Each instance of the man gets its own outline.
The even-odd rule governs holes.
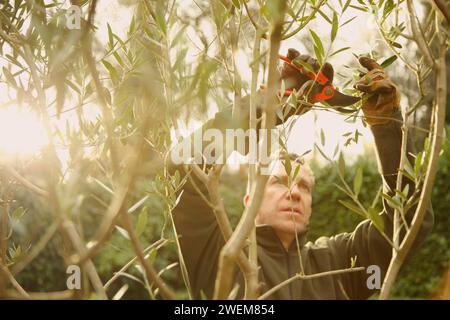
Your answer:
[[[258,214],[256,230],[258,249],[259,278],[264,292],[293,276],[303,270],[306,275],[329,271],[350,268],[352,259],[356,259],[356,266],[367,267],[374,264],[381,269],[381,278],[384,277],[392,255],[392,248],[369,219],[360,223],[353,232],[339,234],[332,237],[321,237],[317,241],[305,243],[306,231],[312,212],[311,208],[314,177],[308,166],[293,162],[292,168],[301,165],[294,183],[288,184],[288,177],[280,158],[274,166],[274,170],[266,186],[261,207]],[[199,298],[203,294],[210,299],[213,294],[218,265],[218,259],[224,240],[211,208],[198,193],[208,194],[206,189],[197,178],[191,177],[184,187],[184,191],[173,214],[177,231],[180,237],[180,243],[194,297]],[[399,107],[399,92],[380,66],[373,59],[362,57],[359,61],[368,71],[361,81],[355,84],[355,88],[365,93],[362,107],[366,121],[370,126],[375,139],[380,169],[385,185],[385,192],[395,189],[397,169],[399,164],[402,136],[401,125],[402,119]],[[366,299],[374,293],[367,285],[368,274],[364,271],[329,275],[308,280],[296,280],[282,287],[271,295],[271,299]],[[280,76],[286,81],[287,88],[297,88],[299,96],[315,94],[317,89],[307,79],[285,63]],[[415,243],[413,250],[417,248],[431,229],[433,222],[433,215],[428,211]],[[381,214],[384,224],[387,237],[392,238],[393,210],[385,204]],[[229,115],[219,114],[203,127],[214,127],[222,130],[229,125]],[[290,49],[288,55],[289,59],[299,58],[308,63],[317,71],[318,63],[309,56],[301,56],[296,50]],[[331,65],[325,64],[323,70],[326,76],[332,81],[333,71]],[[240,286],[241,298],[244,284],[239,270],[236,275],[232,275]],[[411,221],[415,206],[406,216],[407,221]],[[410,183],[410,194],[415,189],[411,181],[404,179],[404,183]],[[247,206],[250,197],[246,195],[244,201]]]

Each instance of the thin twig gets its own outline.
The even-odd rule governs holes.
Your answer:
[[[294,281],[299,280],[309,280],[327,276],[337,275],[340,274],[353,272],[357,272],[365,270],[365,267],[354,267],[356,268],[351,268],[345,269],[335,270],[312,274],[313,275],[307,275],[297,274],[294,276],[284,281],[273,287],[258,298],[258,300],[262,300],[267,298],[274,293],[283,287]]]

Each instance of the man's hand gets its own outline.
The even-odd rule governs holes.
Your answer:
[[[314,84],[316,83],[284,61],[281,71],[281,78],[285,83],[286,89],[296,89],[298,99],[311,101],[313,96],[320,92],[320,88]],[[314,72],[318,72],[320,68],[318,61],[309,55],[301,54],[296,49],[290,48],[288,49],[287,57],[290,61],[299,59],[312,68]],[[329,80],[330,85],[333,81],[334,71],[330,63],[324,63],[322,70],[323,73]]]
[[[358,90],[364,92],[362,106],[362,108],[366,121],[370,126],[387,123],[393,115],[394,111],[398,109],[400,105],[400,95],[397,87],[387,76],[382,67],[375,61],[367,57],[361,57],[359,60],[360,64],[369,71],[353,86]]]

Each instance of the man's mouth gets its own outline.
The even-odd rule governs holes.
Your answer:
[[[294,213],[301,215],[302,213],[300,209],[296,207],[285,207],[284,209],[283,207],[281,211],[285,212]]]

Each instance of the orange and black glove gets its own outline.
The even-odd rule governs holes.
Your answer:
[[[370,126],[384,124],[390,121],[395,111],[400,108],[400,94],[396,85],[390,80],[381,66],[377,62],[370,58],[366,57],[359,57],[359,63],[369,71],[366,74],[362,75],[362,79],[353,86],[358,90],[364,93],[362,99],[362,108],[365,120]]]
[[[281,71],[281,78],[285,83],[286,89],[295,89],[297,93],[297,98],[300,100],[312,101],[312,97],[319,93],[321,89],[315,82],[300,72],[289,64],[284,61]],[[289,48],[286,56],[290,61],[298,59],[309,65],[314,72],[318,72],[320,70],[320,66],[317,60],[309,55],[302,54],[294,48]],[[322,68],[322,73],[329,79],[330,85],[333,81],[334,71],[332,65],[329,63],[325,63]],[[309,108],[305,108],[303,113],[309,110]]]

